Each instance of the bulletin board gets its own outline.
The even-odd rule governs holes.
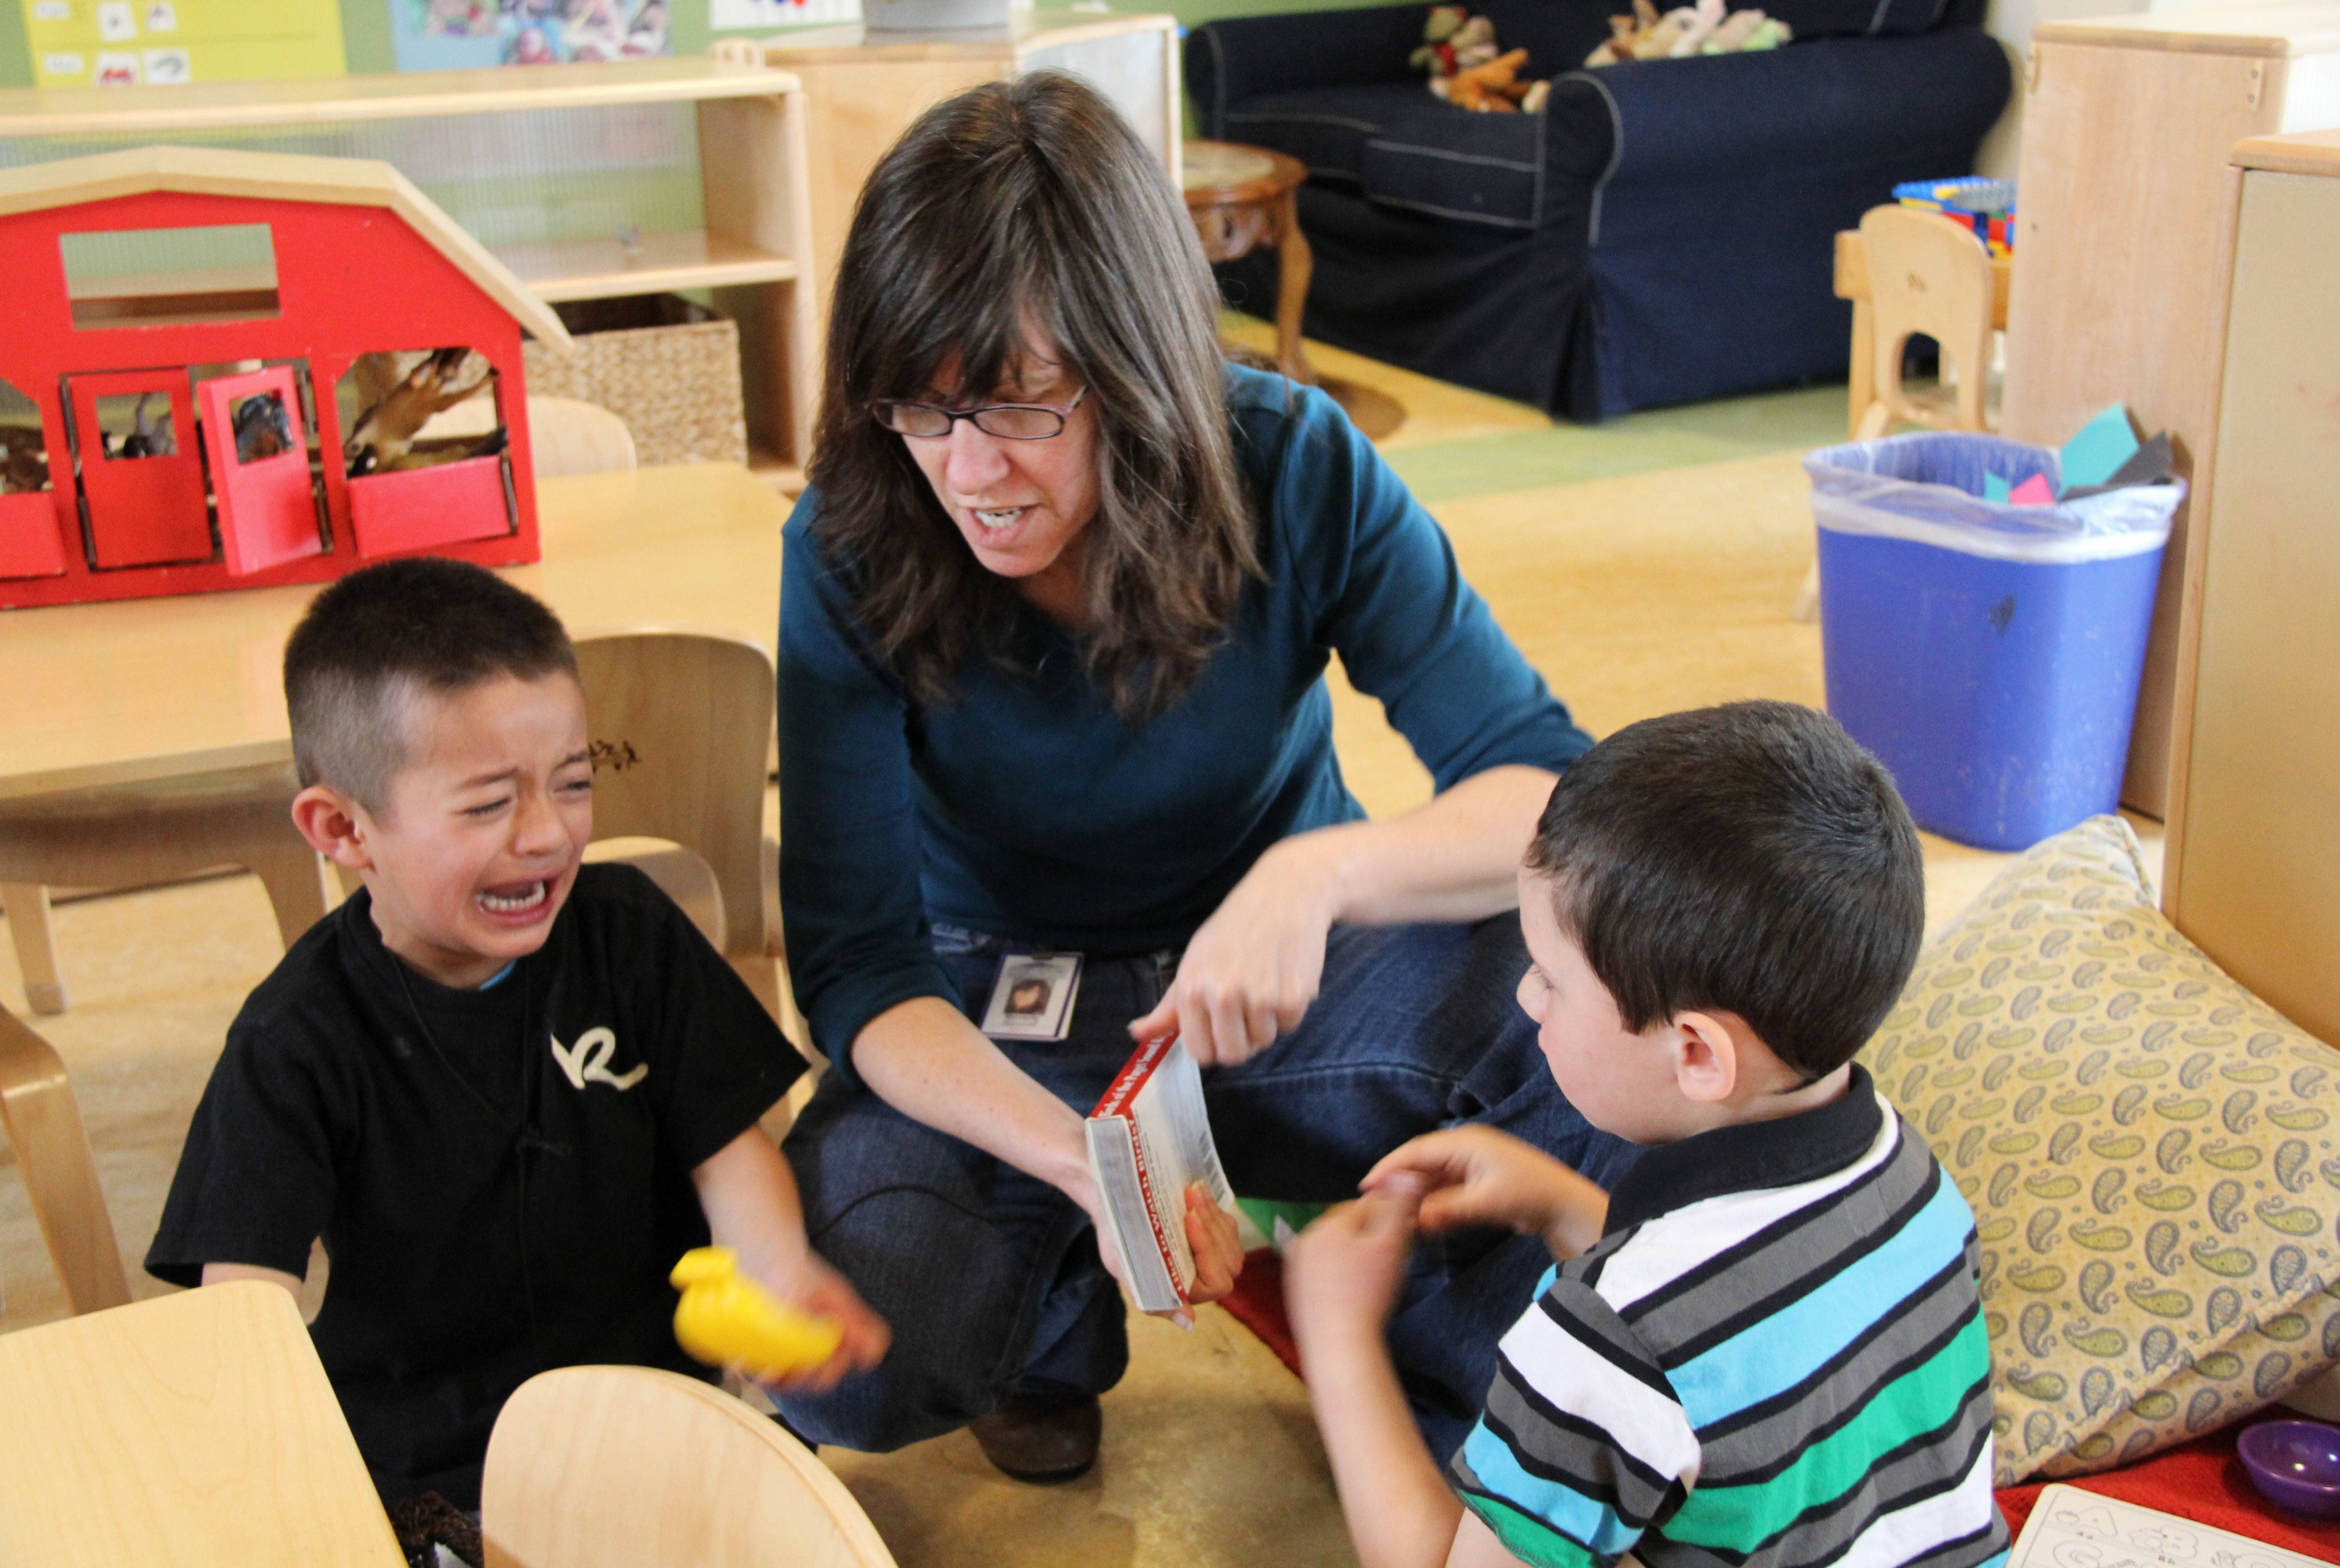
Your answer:
[[[20,0],[36,86],[170,84],[198,81],[341,76],[346,72],[339,0]]]

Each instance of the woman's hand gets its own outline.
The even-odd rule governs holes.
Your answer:
[[[1543,1238],[1556,1259],[1572,1257],[1598,1242],[1605,1224],[1609,1197],[1602,1188],[1557,1159],[1509,1135],[1480,1125],[1444,1129],[1413,1139],[1379,1160],[1359,1185],[1370,1194],[1401,1182],[1422,1193],[1417,1223],[1429,1233],[1466,1226],[1497,1226]]]
[[[1185,1193],[1185,1228],[1195,1266],[1195,1277],[1185,1294],[1190,1306],[1220,1300],[1231,1293],[1243,1268],[1244,1258],[1235,1218],[1212,1200],[1206,1186],[1200,1180],[1190,1183]],[[1191,1314],[1184,1315],[1191,1325]],[[1174,1321],[1183,1315],[1173,1314]]]
[[[1132,1037],[1142,1041],[1175,1031],[1200,1066],[1234,1065],[1259,1052],[1297,1025],[1319,992],[1328,935],[1338,911],[1333,871],[1323,850],[1329,841],[1319,833],[1286,839],[1266,851],[1187,943],[1175,981],[1155,1009],[1129,1025]]]
[[[1187,1328],[1194,1325],[1190,1307],[1218,1300],[1231,1293],[1244,1262],[1235,1219],[1211,1200],[1206,1188],[1199,1180],[1189,1184],[1185,1195],[1185,1227],[1196,1271],[1186,1294],[1187,1305],[1155,1314]],[[1100,1258],[1110,1276],[1126,1290],[1129,1279],[1101,1200],[1093,1187],[1083,1184],[1078,1190],[1068,1188],[1066,1192],[1091,1216]]]

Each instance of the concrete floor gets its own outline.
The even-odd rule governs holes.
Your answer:
[[[1780,394],[1585,429],[1552,427],[1533,410],[1315,349],[1318,369],[1372,384],[1408,405],[1409,420],[1384,446],[1448,530],[1466,573],[1580,722],[1598,735],[1644,715],[1741,696],[1820,703],[1819,633],[1786,615],[1813,547],[1799,450],[1842,436],[1840,389]],[[1352,1563],[1303,1389],[1275,1358],[1224,1313],[1205,1308],[1192,1334],[1147,1318],[1134,1320],[1132,1373],[1106,1403],[1106,1458],[1093,1475],[1067,1488],[1030,1489],[998,1477],[963,1433],[886,1456],[827,1454],[907,1568],[1006,1563],[1116,1568]],[[72,1068],[122,1248],[142,1295],[165,1288],[137,1273],[193,1106],[237,1004],[280,956],[265,898],[251,878],[232,878],[61,905],[55,928],[74,1007],[38,1024]],[[1377,816],[1426,799],[1428,779],[1373,704],[1336,681],[1336,738],[1350,786]],[[64,1307],[4,1148],[0,1154],[0,1332],[61,1317]],[[2006,857],[1927,840],[1929,922],[1955,913]],[[0,943],[0,1005],[25,1006],[12,952]],[[2138,823],[2152,856],[2160,851],[2157,825]],[[1237,323],[1234,335],[1265,340],[1257,325]]]

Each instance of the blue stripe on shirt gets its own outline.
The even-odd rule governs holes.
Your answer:
[[[1510,1446],[1487,1427],[1482,1418],[1466,1439],[1462,1452],[1465,1462],[1485,1490],[1532,1515],[1606,1559],[1630,1549],[1643,1533],[1641,1528],[1628,1524],[1611,1509],[1563,1483],[1532,1475],[1522,1467]]]
[[[1964,1254],[1972,1217],[1954,1183],[1945,1178],[1925,1208],[1876,1253],[1788,1307],[1667,1373],[1694,1427],[1701,1429],[1799,1386],[1897,1309],[1907,1298]]]

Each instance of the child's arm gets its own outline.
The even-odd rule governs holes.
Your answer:
[[[227,1263],[207,1263],[203,1266],[200,1284],[208,1286],[246,1279],[256,1279],[280,1285],[299,1303],[304,1281],[284,1271],[259,1266]]]
[[[1419,1180],[1423,1191],[1417,1223],[1431,1233],[1470,1225],[1501,1226],[1542,1238],[1555,1259],[1565,1260],[1591,1247],[1603,1233],[1609,1198],[1602,1188],[1560,1161],[1513,1137],[1479,1125],[1441,1130],[1413,1139],[1379,1161],[1360,1184],[1369,1192],[1379,1189],[1401,1172]]]
[[[1431,1568],[1449,1561],[1463,1511],[1416,1429],[1383,1340],[1384,1325],[1396,1297],[1413,1238],[1421,1187],[1410,1178],[1399,1176],[1360,1201],[1328,1210],[1291,1246],[1286,1261],[1287,1300],[1306,1382],[1356,1553],[1363,1568]]]
[[[790,1390],[822,1392],[833,1387],[848,1372],[875,1366],[885,1355],[891,1336],[886,1324],[862,1302],[848,1282],[811,1251],[806,1234],[797,1187],[787,1161],[759,1126],[751,1126],[691,1171],[714,1243],[734,1248],[743,1270],[787,1302],[812,1315],[835,1320],[844,1331],[838,1349],[825,1366],[779,1385]]]

